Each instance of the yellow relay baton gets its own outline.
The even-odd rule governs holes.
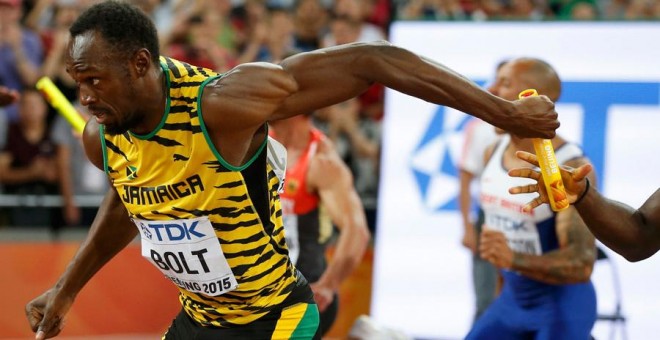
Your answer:
[[[82,133],[85,126],[85,121],[78,112],[57,87],[48,77],[41,77],[36,84],[36,88],[43,94],[48,103],[60,113],[73,127],[78,133]]]
[[[540,169],[545,185],[551,207],[553,211],[560,211],[569,207],[568,199],[565,190],[559,169],[551,140],[546,139],[534,138],[533,143],[534,149],[539,162]],[[538,96],[538,92],[534,89],[527,89],[519,93],[519,99],[532,96]]]

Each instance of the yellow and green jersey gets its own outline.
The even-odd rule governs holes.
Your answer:
[[[250,323],[272,310],[307,299],[306,283],[290,262],[284,236],[281,207],[277,190],[280,183],[271,164],[266,159],[266,140],[252,159],[241,167],[235,167],[224,161],[213,144],[203,121],[200,103],[203,89],[208,82],[221,76],[212,71],[161,56],[161,66],[166,76],[168,92],[166,111],[158,127],[147,135],[137,135],[129,132],[118,135],[106,134],[101,125],[105,170],[140,232],[143,242],[143,255],[158,267],[180,290],[180,300],[186,313],[203,326],[229,327]],[[214,277],[214,265],[223,261],[228,265],[228,275]],[[209,248],[209,244],[215,244],[215,248]]]

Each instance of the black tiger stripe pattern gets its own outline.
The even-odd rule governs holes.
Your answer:
[[[161,57],[161,66],[166,74],[169,91],[167,109],[159,126],[148,135],[104,135],[106,167],[109,176],[132,217],[150,221],[163,221],[208,216],[222,251],[238,283],[237,289],[218,296],[210,296],[180,288],[180,301],[185,312],[200,325],[214,327],[231,327],[250,323],[274,309],[308,299],[307,292],[298,294],[305,282],[290,262],[284,239],[278,189],[278,179],[265,156],[265,148],[244,166],[237,168],[228,165],[208,142],[201,111],[197,106],[197,100],[205,84],[219,75],[213,71],[194,66],[169,58]],[[254,188],[268,188],[268,193],[258,198],[253,197],[259,190]],[[130,168],[131,177],[123,175]]]

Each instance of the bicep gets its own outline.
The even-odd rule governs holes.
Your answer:
[[[336,224],[338,228],[342,228],[342,223],[336,223],[347,217],[351,217],[356,214],[363,213],[362,205],[358,195],[353,185],[353,178],[351,172],[339,157],[325,158],[316,157],[310,166],[310,183],[313,188],[318,194],[332,221]]]
[[[638,210],[638,212],[642,217],[651,231],[654,237],[653,238],[658,248],[660,248],[660,189],[657,189],[642,205]]]
[[[282,105],[276,112],[273,118],[278,119],[286,118],[293,115],[307,113],[325,107],[348,100],[366,91],[372,82],[360,74],[361,70],[359,65],[364,65],[361,61],[365,53],[359,53],[359,49],[350,48],[356,45],[347,45],[321,50],[298,54],[284,60],[281,64],[282,68],[294,79],[297,86],[297,91],[287,98]]]
[[[83,143],[85,152],[90,162],[95,166],[101,170],[105,172],[104,163],[103,150],[103,146],[101,140],[99,126],[94,119],[90,119],[87,123],[83,132]]]

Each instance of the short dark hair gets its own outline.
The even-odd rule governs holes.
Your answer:
[[[151,53],[153,62],[158,63],[159,55],[159,47],[157,31],[153,22],[142,10],[135,6],[125,2],[111,0],[94,5],[82,13],[71,26],[69,30],[72,38],[89,31],[98,31],[106,41],[115,49],[119,52],[129,55],[144,47]]]

